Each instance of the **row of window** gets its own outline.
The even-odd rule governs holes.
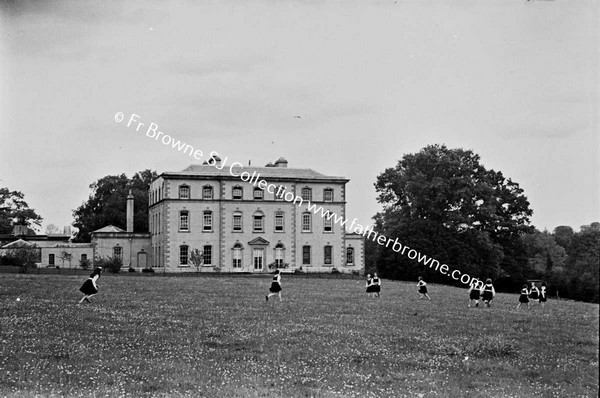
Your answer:
[[[202,193],[201,198],[205,200],[210,200],[214,199],[213,186],[207,185],[202,187]],[[179,188],[179,199],[191,199],[191,188],[187,185],[181,185]],[[243,199],[243,186],[234,186],[232,189],[232,199],[237,200]],[[323,202],[333,202],[334,198],[334,193],[332,188],[325,188],[323,191]],[[312,201],[312,189],[308,187],[301,188],[301,198],[305,201]],[[275,200],[284,200],[286,192],[284,186],[279,186],[275,191]],[[253,188],[253,200],[264,200],[264,190],[260,188]]]
[[[264,223],[265,215],[260,211],[256,211],[252,217],[252,232],[264,232]],[[179,232],[190,232],[190,212],[186,210],[180,211],[179,220]],[[213,212],[208,210],[203,212],[202,226],[202,230],[206,232],[213,232]],[[232,228],[233,232],[243,232],[243,214],[240,210],[233,213]],[[312,232],[313,225],[312,220],[313,214],[309,212],[303,212],[301,221],[302,232]],[[274,227],[274,232],[285,232],[284,212],[282,211],[275,212]],[[333,218],[323,217],[323,232],[333,232]],[[326,215],[330,213],[328,211]]]
[[[48,263],[51,267],[52,266],[56,265],[56,258],[55,254],[49,254],[48,257]],[[87,259],[87,254],[81,254],[80,260],[82,261],[86,261]]]
[[[236,243],[232,249],[232,268],[243,268],[243,259],[242,252],[244,248],[240,243]],[[255,270],[263,269],[263,264],[265,260],[265,248],[254,248],[252,254],[252,264]],[[213,247],[210,245],[204,245],[202,251],[202,266],[213,266]],[[283,266],[285,262],[285,247],[279,243],[274,249],[274,262],[277,267]],[[190,250],[188,245],[181,245],[179,252],[179,265],[186,266],[190,265]],[[302,246],[302,265],[308,266],[312,265],[312,247],[308,245]],[[333,265],[333,247],[327,244],[323,249],[323,259],[324,265]],[[346,251],[346,265],[354,265],[354,248],[350,247]]]

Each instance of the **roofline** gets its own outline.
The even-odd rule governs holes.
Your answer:
[[[196,180],[209,178],[219,180],[237,180],[241,182],[250,183],[240,179],[239,176],[234,176],[227,174],[220,175],[218,174],[202,174],[198,173],[180,174],[182,172],[164,172],[157,176],[157,177],[153,182],[162,177],[164,179],[168,178],[181,180],[188,179]],[[341,177],[332,177],[328,176],[320,177],[296,177],[274,176],[266,176],[264,177],[259,175],[260,179],[268,182],[270,180],[287,181],[318,182],[328,182],[347,183],[351,180]]]

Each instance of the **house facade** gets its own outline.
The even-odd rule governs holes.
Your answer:
[[[249,272],[265,272],[278,268],[285,272],[300,269],[310,272],[331,272],[334,267],[341,272],[361,271],[364,267],[364,241],[360,235],[348,234],[342,226],[324,215],[330,214],[345,217],[346,194],[345,187],[348,180],[341,177],[326,176],[310,169],[287,168],[287,160],[281,158],[273,164],[262,167],[242,167],[240,163],[227,164],[216,157],[213,164],[193,165],[180,172],[164,172],[151,184],[149,192],[149,215],[151,267],[168,272],[204,271]],[[189,259],[192,251],[202,253],[202,261],[198,267]]]

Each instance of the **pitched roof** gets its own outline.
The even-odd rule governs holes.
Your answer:
[[[94,233],[106,233],[123,232],[127,232],[122,229],[112,225],[109,225],[98,230],[91,232]]]
[[[300,180],[308,179],[313,180],[338,180],[347,182],[349,180],[343,177],[333,176],[327,176],[315,171],[311,169],[304,169],[281,167],[261,167],[239,166],[236,164],[231,170],[231,164],[224,164],[221,170],[211,165],[199,165],[195,164],[190,166],[179,172],[166,172],[161,175],[175,177],[180,176],[182,177],[191,176],[240,178],[232,174],[232,172],[238,175],[245,171],[251,175],[255,173],[260,175],[260,179],[270,178]]]
[[[12,242],[5,245],[0,248],[5,249],[22,247],[28,247],[36,245],[33,243],[28,242],[22,239],[18,239],[18,240]]]

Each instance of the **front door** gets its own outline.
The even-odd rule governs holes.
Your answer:
[[[253,249],[253,258],[254,270],[256,271],[261,270],[263,269],[264,257],[264,249],[262,248],[257,248]]]

